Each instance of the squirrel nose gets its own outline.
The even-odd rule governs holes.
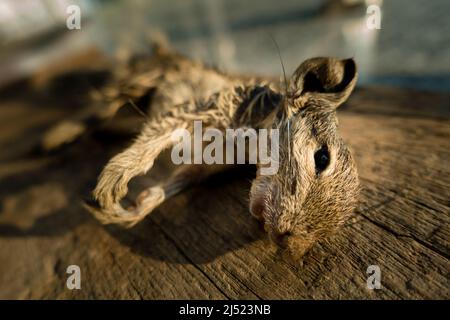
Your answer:
[[[284,232],[275,231],[271,231],[273,232],[270,232],[270,237],[273,243],[282,248],[286,248],[288,239],[291,235],[292,234],[288,231]]]
[[[250,208],[250,212],[252,215],[254,217],[261,221],[264,221],[264,216],[265,206],[264,199],[262,198],[258,198],[252,202]]]

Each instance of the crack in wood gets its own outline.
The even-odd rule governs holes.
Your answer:
[[[433,252],[439,255],[448,260],[450,260],[450,256],[446,253],[430,245],[415,237],[414,235],[410,234],[402,234],[392,229],[385,225],[370,218],[366,215],[364,213],[360,213],[362,217],[363,217],[371,223],[391,234],[397,238],[408,238],[414,241],[420,245]]]
[[[231,300],[231,299],[213,280],[205,271],[201,268],[189,257],[172,237],[160,226],[156,223],[154,223],[157,227],[162,233],[166,239],[170,241],[181,255],[195,268],[216,288],[226,299]]]

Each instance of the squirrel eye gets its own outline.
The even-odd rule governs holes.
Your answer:
[[[330,160],[330,156],[326,144],[319,149],[319,150],[315,152],[314,157],[315,162],[316,172],[319,173],[325,170],[329,164]]]

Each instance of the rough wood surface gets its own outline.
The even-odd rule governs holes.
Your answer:
[[[332,239],[318,245],[300,262],[294,262],[272,247],[257,222],[249,215],[247,200],[252,170],[246,167],[234,173],[218,176],[168,201],[140,224],[131,230],[100,226],[80,205],[94,185],[97,175],[110,156],[117,153],[129,140],[107,131],[114,123],[108,125],[101,131],[57,153],[45,155],[30,151],[45,128],[74,110],[66,107],[71,98],[41,96],[20,87],[9,88],[15,93],[0,97],[0,298],[64,299],[109,298],[137,299],[194,298],[230,299],[239,298],[262,299],[345,298],[377,299],[394,298],[449,298],[450,176],[450,96],[383,88],[364,88],[356,91],[339,115],[341,132],[355,153],[363,187],[360,205],[354,217],[342,231]],[[168,163],[162,159],[152,174],[132,182],[132,190],[152,183],[166,174]],[[81,267],[81,290],[66,289],[66,268],[73,263]],[[368,290],[366,283],[368,265],[380,265],[381,273],[381,290]]]

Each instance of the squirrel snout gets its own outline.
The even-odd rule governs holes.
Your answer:
[[[258,198],[251,201],[250,210],[251,214],[256,218],[261,221],[265,220],[264,219],[263,215],[265,210],[265,203],[263,198]]]
[[[286,248],[289,237],[291,237],[291,233],[289,231],[285,232],[271,231],[269,234],[271,241],[278,246],[282,248]]]

